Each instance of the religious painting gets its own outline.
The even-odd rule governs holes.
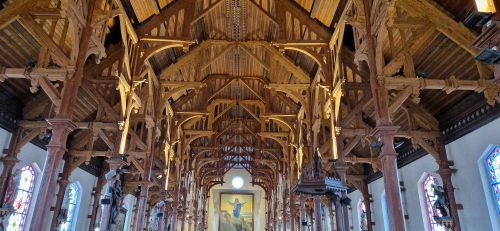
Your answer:
[[[254,201],[254,194],[236,193],[220,193],[219,215],[219,231],[253,231],[254,219],[254,207],[253,209]]]

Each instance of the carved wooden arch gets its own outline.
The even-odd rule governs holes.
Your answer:
[[[285,154],[288,155],[288,150],[285,149],[288,147],[284,141],[277,138],[273,136],[264,134],[260,134],[261,137],[264,138],[270,139],[276,142],[282,146],[282,149]]]
[[[270,154],[270,157],[271,155],[278,164],[278,168],[279,167],[281,168],[282,166],[282,162],[281,162],[279,157],[278,156],[277,157],[275,153],[268,151],[263,150],[263,151],[260,152],[264,152]]]
[[[184,119],[180,122],[179,123],[179,124],[175,126],[174,131],[176,134],[181,131],[179,130],[182,129],[182,125],[189,121],[190,120],[196,118],[202,118],[206,116],[204,115],[195,115],[188,117]],[[175,137],[178,139],[181,137]]]
[[[291,50],[296,51],[305,55],[312,59],[320,66],[323,71],[328,71],[324,69],[328,68],[324,66],[328,63],[320,61],[321,59],[321,57],[316,54],[312,54],[311,52],[297,46],[286,45],[286,44],[284,45],[279,45],[279,48],[285,50]]]
[[[266,119],[271,120],[277,121],[279,123],[284,125],[290,130],[291,136],[291,140],[293,141],[295,137],[295,130],[289,123],[282,119],[276,116],[268,116],[270,117],[265,117]]]

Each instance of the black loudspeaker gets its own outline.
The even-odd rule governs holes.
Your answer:
[[[106,205],[107,205],[111,204],[111,200],[108,198],[104,198],[106,199],[101,199],[101,204]]]
[[[349,206],[351,202],[351,199],[349,197],[345,197],[341,199],[340,202],[341,204],[345,206]]]
[[[500,51],[498,51],[490,49],[484,49],[474,58],[478,61],[483,62],[487,64],[500,64]]]

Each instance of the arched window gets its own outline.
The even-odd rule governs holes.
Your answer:
[[[22,168],[17,170],[14,174],[13,179],[11,186],[12,190],[8,190],[9,195],[6,197],[5,203],[10,206],[13,210],[8,219],[8,222],[6,230],[13,231],[23,230],[24,228],[29,209],[30,203],[32,198],[35,182],[37,175],[32,165],[27,165]]]
[[[63,231],[67,231],[72,230],[72,228],[76,222],[77,215],[78,211],[78,207],[80,199],[80,195],[81,191],[79,186],[77,182],[73,182],[66,187],[62,209],[60,213],[60,218],[61,222],[59,230]]]
[[[446,231],[446,228],[444,226],[437,223],[434,217],[437,216],[441,217],[444,214],[440,214],[440,210],[436,209],[436,210],[433,209],[433,205],[438,198],[437,194],[434,192],[437,185],[438,187],[438,182],[436,177],[430,174],[426,174],[425,178],[423,180],[421,185],[423,194],[424,206],[425,213],[426,215],[426,219],[428,230],[435,231]]]
[[[359,226],[361,231],[367,231],[368,229],[368,222],[366,208],[365,204],[362,199],[361,198],[358,204],[358,212]]]
[[[492,192],[494,202],[497,209],[498,214],[500,214],[500,146],[497,146],[490,150],[492,150],[488,155],[485,160],[486,162],[486,168],[490,185]]]

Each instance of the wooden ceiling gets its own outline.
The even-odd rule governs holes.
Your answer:
[[[364,63],[367,49],[363,43],[363,18],[359,1],[315,0],[134,0],[112,1],[98,0],[102,16],[94,33],[91,57],[86,64],[84,81],[79,93],[72,119],[79,122],[130,123],[129,147],[132,154],[127,181],[138,182],[141,178],[138,173],[144,173],[147,132],[152,111],[156,111],[159,130],[156,139],[164,139],[173,144],[179,140],[188,140],[188,146],[176,149],[190,154],[186,161],[199,158],[198,166],[205,175],[219,179],[231,167],[246,168],[261,180],[275,171],[285,172],[290,147],[310,138],[303,138],[315,121],[309,121],[311,115],[331,106],[327,96],[333,92],[332,69],[338,63],[343,82],[339,121],[342,127],[354,134],[345,138],[353,173],[365,173],[369,162],[355,158],[371,158],[375,155],[365,140],[366,132],[374,127],[375,109],[372,102],[368,68]],[[454,20],[463,20],[473,5],[473,0],[447,1],[425,1],[431,6],[432,12],[408,11],[412,0],[397,0],[396,16],[386,34],[381,35],[379,52],[386,63],[384,70],[388,77],[418,77],[422,80],[446,80],[442,85],[453,85],[455,80],[489,80],[490,75],[480,75],[481,66],[474,61],[474,50],[465,43],[476,33]],[[64,88],[63,79],[49,79],[50,89],[31,76],[41,70],[64,68],[69,71],[78,39],[67,29],[72,22],[56,11],[62,2],[50,0],[46,11],[34,9],[11,22],[0,21],[0,66],[11,71],[0,89],[21,100],[25,106],[23,120],[39,120],[52,117],[56,111],[57,95],[53,92]],[[429,132],[431,139],[439,135],[439,117],[474,91],[427,89],[423,85],[413,89],[390,88],[391,102],[398,102],[402,91],[409,99],[394,107],[393,122],[401,128],[398,140],[411,139],[410,131]],[[113,141],[119,135],[116,127],[74,133],[75,150],[81,163],[93,156],[106,156],[119,145]],[[328,121],[320,121],[318,143],[324,153],[330,149],[332,127]],[[347,2],[351,3],[344,19],[352,34],[342,34],[333,39],[339,27],[339,18]],[[152,168],[160,175],[168,161],[168,156],[157,152]],[[332,43],[343,37],[354,49],[340,48],[341,54],[335,61]],[[104,58],[104,40],[111,37],[122,37],[122,43],[108,46]],[[130,109],[126,97],[139,101],[136,115],[123,113]],[[315,98],[308,98],[311,86],[323,86]],[[446,19],[441,24],[429,15],[437,15]],[[446,25],[459,28],[458,32],[446,31]],[[178,171],[180,162],[176,162],[174,170]],[[148,89],[154,83],[155,91]],[[367,131],[360,136],[359,129]],[[112,29],[113,24],[121,30]],[[86,152],[89,147],[96,150]]]

